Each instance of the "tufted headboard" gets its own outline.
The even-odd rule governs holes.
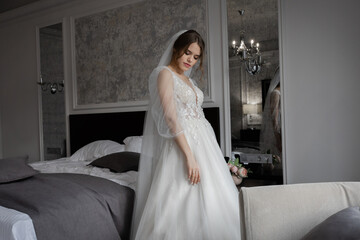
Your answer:
[[[129,136],[139,136],[143,134],[143,128],[146,111],[136,111],[134,112],[124,112],[106,113],[84,114],[74,114],[69,116],[70,132],[70,150],[71,154],[83,146],[91,142],[98,140],[110,140],[122,143],[125,138]],[[204,112],[206,117],[212,126],[216,135],[218,141],[220,144],[220,134],[219,111],[219,107],[213,107],[211,108],[204,108]]]

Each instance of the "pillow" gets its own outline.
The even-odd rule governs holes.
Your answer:
[[[126,138],[122,141],[125,143],[125,151],[129,151],[134,152],[141,153],[142,140],[142,136],[131,136]]]
[[[35,170],[30,166],[27,164],[28,156],[24,156],[26,157],[19,157],[0,159],[0,183],[7,183],[19,180],[28,178],[33,176],[39,172]]]
[[[99,140],[90,143],[84,146],[75,152],[70,158],[70,160],[74,161],[89,160],[93,160],[100,157],[116,152],[119,152],[124,151],[125,146],[116,142],[109,140]]]
[[[305,236],[302,240],[309,240],[320,239],[318,240],[327,239],[359,239],[360,233],[360,207],[350,207],[342,210],[334,214],[325,220],[314,228],[307,234]]]
[[[91,162],[89,165],[98,167],[103,168],[107,168],[114,172],[120,173],[132,170],[137,171],[139,163],[140,155],[139,153],[133,152],[124,151],[124,152],[113,153],[102,157]]]

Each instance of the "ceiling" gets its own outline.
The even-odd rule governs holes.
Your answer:
[[[40,0],[1,0],[0,3],[0,14],[5,12],[10,11],[17,8],[39,1]]]

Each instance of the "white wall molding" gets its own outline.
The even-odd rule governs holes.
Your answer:
[[[282,157],[283,179],[283,183],[287,185],[287,165],[286,136],[286,132],[285,123],[287,119],[286,118],[285,110],[286,102],[284,101],[284,97],[285,91],[284,94],[281,94],[281,112],[282,114],[281,119],[282,151]],[[280,80],[280,84],[284,89],[284,76],[283,72],[284,68],[283,63],[284,63],[283,52],[283,48],[282,44],[283,44],[282,38],[285,34],[282,26],[283,22],[282,15],[283,17],[283,9],[281,4],[281,0],[278,0],[278,20],[279,42],[279,66]]]
[[[129,4],[139,2],[145,0],[107,0],[103,1],[93,0],[50,0],[52,1],[45,0],[41,0],[1,14],[0,15],[0,27],[9,25],[10,24],[17,24],[28,20],[32,20],[37,18],[46,20],[52,17],[50,16],[61,16],[58,18],[62,18],[72,16],[76,16],[89,15],[95,13],[104,11]]]
[[[43,127],[43,121],[42,100],[42,90],[40,86],[39,85],[37,93],[38,97],[38,112],[39,132],[39,151],[40,157],[39,155],[40,161],[44,161],[44,143],[43,138],[44,140]],[[43,26],[37,26],[36,29],[36,52],[37,72],[37,78],[35,82],[33,83],[37,85],[37,83],[41,77],[41,73],[40,50],[40,28]]]
[[[48,11],[52,9],[62,7],[65,5],[71,4],[73,3],[70,3],[75,1],[67,0],[53,0],[51,1],[43,0],[41,1],[37,1],[33,3],[25,5],[21,7],[5,12],[0,14],[0,27],[4,25],[15,24],[25,21],[28,19],[31,19],[46,11]]]
[[[70,34],[69,34],[71,38],[70,42],[71,62],[71,84],[72,88],[71,91],[72,95],[71,99],[72,101],[71,112],[81,111],[82,112],[92,111],[92,109],[97,109],[101,111],[114,111],[110,109],[115,109],[119,110],[124,111],[123,109],[141,109],[148,104],[148,100],[138,101],[123,101],[111,103],[87,104],[79,104],[78,101],[77,80],[76,65],[75,28],[75,22],[77,18],[85,17],[89,16],[126,5],[133,4],[144,0],[130,0],[124,1],[120,4],[105,4],[100,9],[99,7],[93,8],[86,6],[91,9],[83,10],[69,17],[70,25]],[[207,5],[205,16],[206,14],[207,35],[208,43],[206,44],[207,52],[208,53],[206,56],[209,64],[207,70],[208,74],[207,87],[209,95],[204,96],[204,105],[209,107],[212,106],[216,106],[215,92],[216,90],[214,81],[214,77],[212,77],[211,69],[214,67],[210,67],[211,57],[210,58],[211,53],[210,42],[212,41],[209,35],[210,29],[209,24],[210,18],[208,1],[205,1]]]
[[[149,101],[145,100],[143,101],[127,101],[112,103],[91,104],[77,105],[75,105],[73,109],[70,111],[71,113],[86,112],[93,110],[97,112],[106,112],[111,111],[109,112],[118,111],[122,112],[126,109],[131,111],[132,110],[136,111],[138,109],[146,109],[148,105]]]
[[[230,90],[229,67],[229,59],[227,50],[229,46],[228,43],[227,10],[227,6],[226,1],[221,1],[221,19],[222,27],[221,25],[222,33],[221,31],[222,41],[222,51],[223,49],[222,55],[223,77],[223,91],[224,113],[224,152],[225,156],[231,156],[232,147],[231,136],[231,125],[230,102]]]
[[[229,156],[229,137],[227,133],[227,126],[228,117],[225,108],[225,102],[223,96],[226,85],[225,81],[228,74],[226,71],[226,64],[224,67],[224,53],[224,43],[223,35],[224,23],[224,19],[226,25],[226,7],[224,11],[224,3],[226,5],[226,1],[214,0],[208,0],[208,43],[210,51],[209,52],[209,70],[211,78],[212,83],[211,85],[213,93],[214,105],[219,106],[220,118],[220,143],[222,150],[224,154]],[[230,143],[231,146],[231,140]]]

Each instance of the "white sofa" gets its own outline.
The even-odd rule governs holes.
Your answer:
[[[239,194],[242,240],[258,240],[262,239],[271,240],[297,240],[303,237],[317,225],[321,223],[330,216],[348,207],[360,206],[360,182],[328,182],[326,183],[311,183],[299,184],[279,185],[255,187],[242,187]]]

